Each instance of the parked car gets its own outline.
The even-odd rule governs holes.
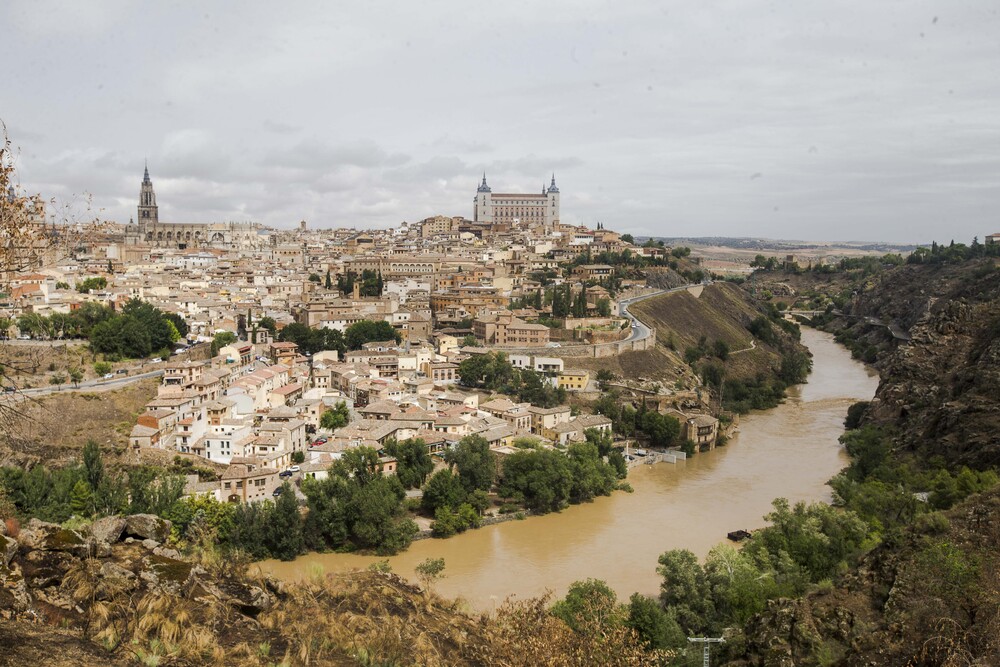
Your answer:
[[[283,492],[283,487],[278,487],[273,491],[272,496],[276,497],[280,496]]]
[[[292,476],[293,474],[290,470],[287,470],[279,472],[279,477],[283,478],[287,478]]]
[[[128,373],[128,369],[119,369],[114,373],[121,375],[127,375]]]
[[[162,362],[162,358],[158,357],[150,360],[150,363],[158,363]]]
[[[103,379],[107,380],[110,379],[114,378],[115,373],[108,373],[103,376]]]
[[[12,393],[16,392],[16,388],[12,386],[4,386],[3,388],[3,392],[6,393]]]
[[[292,473],[297,473],[301,471],[300,466],[296,465],[294,465],[287,469]]]

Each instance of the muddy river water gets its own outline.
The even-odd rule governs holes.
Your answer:
[[[414,566],[427,558],[445,558],[447,575],[434,586],[443,596],[464,598],[472,609],[488,610],[508,596],[533,597],[550,590],[560,597],[572,582],[588,578],[604,579],[624,600],[635,591],[651,595],[658,593],[657,557],[666,550],[686,547],[702,557],[731,530],[760,527],[774,497],[828,502],[831,492],[825,482],[847,463],[839,442],[847,409],[854,402],[872,398],[879,379],[825,333],[803,328],[802,341],[813,353],[813,370],[807,383],[790,389],[788,399],[776,408],[743,416],[739,433],[728,445],[675,464],[663,463],[634,467],[627,478],[635,493],[618,492],[587,504],[572,506],[559,513],[486,527],[444,540],[430,539],[415,542],[406,552],[389,559],[393,571],[412,579]],[[262,569],[289,581],[306,576],[320,568],[327,572],[364,568],[379,558],[344,554],[310,554],[287,563],[268,561],[260,564]]]

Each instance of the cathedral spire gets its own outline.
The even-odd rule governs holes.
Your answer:
[[[556,185],[554,174],[554,172],[553,172],[551,180],[551,184],[548,189],[549,194],[550,193],[559,193],[559,189]]]
[[[482,182],[477,191],[481,193],[487,193],[492,192],[486,181],[486,175],[484,171]]]
[[[148,224],[156,225],[158,222],[158,211],[155,194],[148,170],[148,163],[144,162],[144,175],[140,192],[138,211],[138,216],[139,224],[144,227]]]

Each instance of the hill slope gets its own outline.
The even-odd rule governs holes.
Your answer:
[[[907,265],[883,272],[868,282],[841,314],[826,318],[825,326],[849,342],[873,348],[882,377],[875,399],[860,416],[861,433],[868,433],[868,446],[856,452],[849,474],[834,483],[835,490],[848,492],[847,506],[869,518],[882,515],[870,525],[882,542],[835,584],[796,600],[771,600],[767,610],[746,626],[744,660],[751,665],[987,665],[1000,664],[1000,556],[1000,488],[968,497],[946,513],[930,511],[969,495],[1000,461],[1000,300],[1000,270],[988,259],[941,265]],[[886,328],[887,322],[912,339],[908,342]]]

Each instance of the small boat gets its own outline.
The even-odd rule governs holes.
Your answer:
[[[732,531],[727,534],[727,538],[732,541],[736,542],[740,542],[750,538],[752,534],[750,530],[741,529],[740,530]]]

